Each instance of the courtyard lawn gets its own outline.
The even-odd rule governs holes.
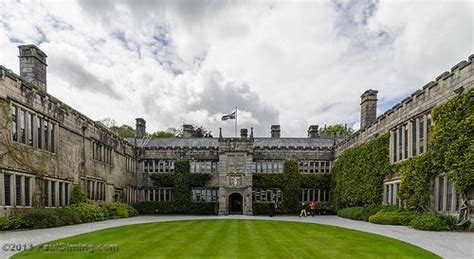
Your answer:
[[[277,258],[352,257],[356,258],[409,257],[438,258],[434,254],[410,244],[383,236],[352,230],[337,227],[314,224],[292,222],[253,220],[200,220],[139,224],[107,229],[58,240],[46,244],[54,244],[61,243],[70,244],[119,245],[119,252],[49,252],[39,249],[35,249],[17,254],[12,258],[99,258],[106,257],[110,258],[203,257]]]

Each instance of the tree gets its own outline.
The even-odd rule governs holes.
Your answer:
[[[167,131],[157,131],[152,134],[152,137],[157,139],[162,138],[171,138],[175,136],[174,133]]]
[[[105,126],[108,128],[116,127],[116,121],[114,119],[110,118],[105,118],[101,120],[98,121],[100,122]]]
[[[120,136],[122,138],[133,138],[135,135],[135,131],[131,126],[127,125],[123,125],[119,127],[115,126],[110,127],[110,129]]]
[[[191,125],[192,127],[192,138],[211,138],[213,137],[211,133],[211,132],[204,128],[204,126]],[[177,130],[177,132],[176,136],[180,138],[184,137],[183,136],[183,128],[181,128]]]
[[[355,131],[351,128],[349,128],[345,125],[339,124],[335,124],[333,125],[325,126],[324,128],[320,129],[319,134],[322,136],[347,136],[353,133]]]

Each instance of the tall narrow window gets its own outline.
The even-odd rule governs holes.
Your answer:
[[[56,199],[56,183],[55,181],[51,181],[51,205],[52,207],[56,207],[57,206]]]
[[[55,124],[51,124],[51,128],[50,133],[51,142],[50,151],[54,153],[55,151]]]
[[[403,126],[404,132],[404,158],[407,159],[408,157],[408,129],[407,125],[405,125]]]
[[[63,203],[63,182],[59,182],[59,205],[61,208],[64,204]]]
[[[24,188],[25,202],[25,206],[31,206],[30,188],[30,177],[24,177]]]
[[[419,117],[419,144],[420,154],[423,153],[424,153],[424,122],[423,117]]]
[[[20,128],[19,135],[19,142],[26,144],[26,139],[25,122],[25,111],[21,109],[19,109],[19,130]]]
[[[403,136],[402,132],[402,128],[401,126],[398,130],[398,141],[399,139],[398,148],[398,160],[402,160],[403,159],[402,154],[403,156],[402,150]]]
[[[44,149],[47,150],[49,149],[49,144],[48,146],[49,138],[48,121],[46,120],[43,121],[44,138]]]
[[[27,139],[28,145],[33,146],[33,137],[34,127],[33,129],[34,122],[34,118],[33,114],[32,114],[28,112],[27,115],[27,134],[28,138]]]
[[[11,206],[11,174],[6,174],[5,172],[4,177],[4,194],[5,206]]]
[[[416,120],[413,120],[411,123],[411,130],[412,128],[411,136],[412,140],[411,138],[412,151],[411,153],[412,157],[416,156],[417,143],[416,134]]]
[[[44,205],[45,207],[49,207],[49,182],[50,181],[46,180],[44,182]]]
[[[397,160],[397,130],[393,130],[393,142],[392,140],[393,146],[393,161],[396,162]]]
[[[13,141],[18,141],[17,126],[17,107],[13,106],[11,106],[12,124],[12,137]]]
[[[15,175],[15,187],[16,201],[16,205],[22,205],[22,201],[21,190],[22,190],[21,185],[21,176],[19,175]]]
[[[64,194],[65,198],[65,204],[68,205],[69,203],[69,183],[65,183],[65,196]]]
[[[43,124],[43,120],[41,118],[37,117],[37,147],[41,149],[43,146],[43,129],[42,131]]]

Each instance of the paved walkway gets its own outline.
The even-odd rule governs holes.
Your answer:
[[[130,218],[112,220],[54,228],[33,230],[0,232],[0,258],[7,258],[15,252],[4,252],[2,248],[4,244],[30,244],[37,245],[54,240],[97,230],[126,225],[153,222],[202,219],[246,219],[269,220],[292,221],[314,223],[337,226],[383,235],[411,243],[446,258],[474,258],[474,233],[458,232],[439,232],[421,231],[402,226],[377,225],[366,222],[345,219],[335,216],[323,216],[303,218],[288,216],[280,216],[273,218],[258,216],[251,216],[233,215],[231,216],[141,216]]]

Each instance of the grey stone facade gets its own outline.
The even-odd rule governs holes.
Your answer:
[[[117,200],[131,203],[144,200],[169,200],[173,190],[159,188],[153,185],[149,176],[153,173],[171,173],[174,169],[174,160],[187,159],[191,161],[192,173],[209,172],[213,176],[206,187],[212,189],[208,193],[218,195],[206,198],[219,204],[219,215],[234,213],[252,214],[252,203],[256,202],[252,182],[252,175],[256,173],[282,173],[284,160],[294,160],[298,162],[301,173],[329,173],[336,157],[348,148],[365,142],[379,135],[392,131],[420,114],[428,114],[432,108],[460,92],[473,88],[473,56],[459,64],[401,102],[376,118],[377,90],[368,90],[361,97],[361,129],[346,139],[338,137],[320,136],[317,124],[309,126],[306,138],[282,138],[279,125],[271,125],[269,137],[253,137],[253,130],[242,129],[240,138],[229,138],[220,134],[219,138],[192,138],[192,125],[183,125],[183,138],[153,139],[146,135],[146,121],[140,118],[136,120],[136,138],[123,140],[100,123],[94,121],[47,93],[46,70],[46,55],[34,45],[20,46],[20,77],[0,65],[0,122],[2,126],[0,130],[0,215],[6,215],[32,207],[58,207],[66,205],[70,200],[73,186],[82,184],[92,202],[105,203]],[[384,201],[396,201],[397,177],[386,181],[387,186]],[[448,182],[437,179],[434,183],[439,191],[441,186],[446,186],[445,191],[450,189]],[[326,201],[329,190],[312,190],[320,200],[322,192]],[[433,204],[447,202],[434,198]]]

